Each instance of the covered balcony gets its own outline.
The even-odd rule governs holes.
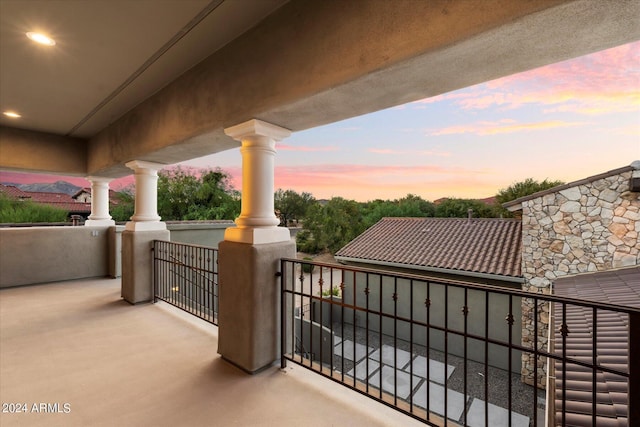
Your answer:
[[[0,383],[0,394],[7,407],[0,415],[2,426],[51,426],[121,425],[192,426],[219,425],[342,425],[367,426],[422,425],[418,421],[338,385],[303,368],[292,365],[283,371],[276,365],[251,376],[223,360],[216,352],[218,336],[217,327],[165,304],[131,306],[120,298],[120,279],[89,279],[54,283],[2,290],[0,301],[2,379]]]
[[[154,2],[0,1],[0,98],[5,115],[0,118],[0,169],[85,176],[92,182],[92,213],[84,227],[65,230],[0,230],[1,260],[1,363],[2,425],[347,425],[410,425],[419,421],[385,406],[392,403],[381,391],[377,403],[353,380],[351,389],[335,384],[333,369],[305,369],[290,364],[283,371],[273,364],[283,357],[311,368],[317,367],[313,349],[298,351],[281,311],[284,292],[311,301],[318,295],[282,286],[283,260],[295,258],[295,246],[273,213],[275,144],[295,132],[431,96],[640,39],[640,2],[629,0],[605,2],[570,0],[451,2],[414,1],[202,0]],[[239,147],[243,159],[242,210],[235,227],[227,229],[217,255],[219,294],[218,327],[198,325],[158,305],[144,304],[156,299],[153,242],[172,238],[157,212],[157,171],[165,166]],[[135,213],[122,231],[115,228],[108,211],[109,181],[135,174]],[[429,396],[420,410],[400,405],[405,412],[432,425],[467,423],[466,415],[449,418],[446,392],[443,419],[429,414]],[[51,38],[35,49],[24,33],[46,31]],[[530,412],[532,425],[542,425],[548,417]],[[525,351],[509,334],[507,348]],[[629,416],[630,424],[640,419],[636,405]],[[533,358],[552,357],[535,346]],[[429,391],[429,373],[418,381]],[[287,313],[296,322],[295,301]],[[424,323],[411,315],[402,321]],[[637,381],[628,394],[638,396]],[[353,303],[349,309],[370,312]],[[508,403],[517,393],[508,388]],[[528,401],[537,406],[535,392]],[[490,422],[485,409],[483,426]]]

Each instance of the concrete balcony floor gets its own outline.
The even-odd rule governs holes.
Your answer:
[[[0,399],[4,410],[16,410],[15,404],[26,405],[27,413],[0,413],[0,426],[11,426],[206,426],[398,426],[418,426],[422,423],[300,367],[289,365],[284,371],[275,366],[251,376],[226,362],[217,354],[217,328],[163,304],[130,305],[120,298],[120,279],[95,279],[0,290]],[[50,405],[44,412],[35,412],[32,408],[41,409],[41,403]]]

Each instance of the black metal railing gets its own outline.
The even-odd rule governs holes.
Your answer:
[[[555,426],[556,413],[564,410],[567,393],[547,393],[544,389],[546,370],[549,365],[566,373],[569,366],[580,365],[595,383],[604,373],[624,379],[628,388],[627,410],[630,421],[637,412],[639,373],[630,366],[612,366],[595,356],[588,358],[572,355],[563,344],[555,351],[548,331],[563,330],[564,345],[568,331],[567,307],[576,305],[594,311],[593,321],[597,322],[599,311],[614,312],[626,318],[629,329],[630,361],[639,355],[640,309],[527,292],[517,289],[428,278],[421,276],[283,258],[281,262],[282,366],[291,361],[405,413],[430,425],[543,426],[548,421]],[[567,389],[565,383],[555,384],[551,377],[550,391]],[[554,325],[552,306],[563,308]],[[594,402],[602,397],[594,386],[590,395]],[[598,330],[594,326],[592,333],[596,343]],[[588,416],[597,425],[596,412]]]
[[[217,326],[218,320],[218,250],[213,248],[165,241],[155,240],[153,245],[154,301],[162,300]]]

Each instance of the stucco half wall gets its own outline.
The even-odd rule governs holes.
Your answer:
[[[104,277],[109,275],[109,227],[41,227],[7,228],[0,229],[0,288],[94,277]]]

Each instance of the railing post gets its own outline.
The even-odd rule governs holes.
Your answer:
[[[286,360],[285,356],[286,346],[286,318],[287,320],[284,293],[285,270],[285,262],[282,258],[280,261],[280,270],[279,274],[280,278],[280,295],[281,317],[280,321],[281,331],[280,337],[281,359],[281,369],[286,369]]]
[[[628,364],[629,368],[628,391],[628,421],[630,427],[636,427],[640,426],[640,363],[637,362],[640,360],[640,313],[633,312],[629,314],[629,343]]]
[[[156,268],[157,270],[156,250],[157,240],[153,240],[151,244],[151,254],[152,252],[151,259],[152,263],[151,274],[151,278],[153,286],[153,295],[152,302],[155,304],[157,301],[158,289],[158,285],[156,280],[157,278],[157,273]]]

